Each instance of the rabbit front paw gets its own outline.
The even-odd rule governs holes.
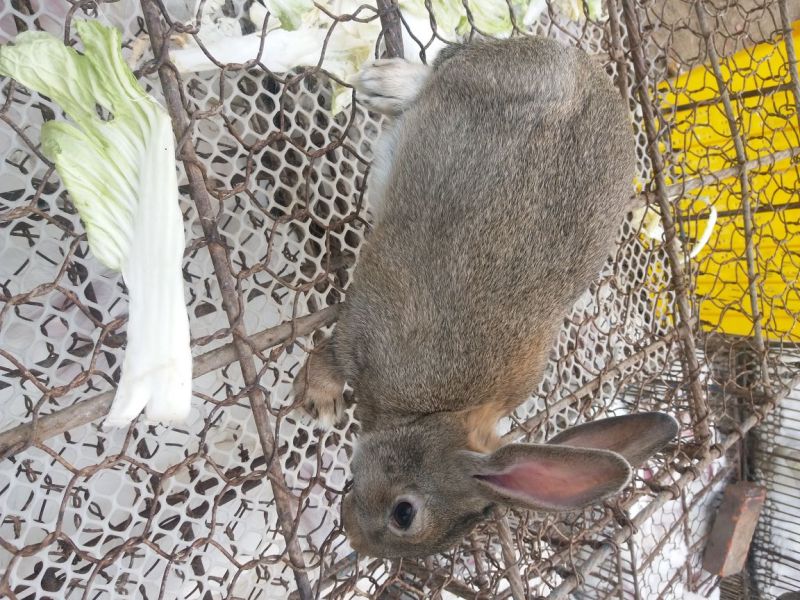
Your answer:
[[[412,63],[402,59],[381,59],[368,62],[356,76],[353,83],[358,95],[358,100],[370,110],[379,113],[392,116],[398,115],[406,109],[417,96],[430,72],[430,68],[425,65]]]
[[[329,429],[340,425],[343,421],[346,407],[343,395],[344,381],[327,363],[323,354],[312,354],[300,371],[293,382],[293,389],[295,398],[309,415],[316,420],[318,425],[324,429]]]

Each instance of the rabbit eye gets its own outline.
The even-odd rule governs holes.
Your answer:
[[[414,520],[415,512],[413,505],[406,501],[400,501],[395,506],[392,513],[392,517],[397,527],[404,530],[409,528]]]

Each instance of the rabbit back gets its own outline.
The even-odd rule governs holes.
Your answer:
[[[522,38],[513,40],[479,42],[444,50],[414,104],[405,112],[396,134],[392,163],[383,191],[381,218],[361,254],[332,345],[334,358],[358,394],[360,419],[367,430],[381,417],[411,418],[422,413],[489,407],[488,411],[507,412],[525,399],[540,379],[553,338],[567,310],[597,276],[614,243],[617,229],[630,205],[634,172],[633,138],[627,111],[616,89],[584,53],[543,38]]]

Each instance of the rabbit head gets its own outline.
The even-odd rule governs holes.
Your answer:
[[[342,521],[352,547],[359,552],[370,556],[390,558],[426,556],[444,551],[453,546],[497,505],[549,511],[577,510],[615,494],[629,482],[633,466],[640,464],[675,436],[678,423],[664,413],[642,413],[588,423],[563,432],[546,444],[508,444],[488,454],[469,450],[464,446],[465,433],[461,427],[452,424],[452,415],[430,415],[405,426],[368,433],[360,439],[352,460],[353,486],[342,504]]]

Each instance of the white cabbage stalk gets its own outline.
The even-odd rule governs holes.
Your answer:
[[[251,20],[260,30],[263,23],[269,13],[273,19],[277,19],[278,24],[270,24],[270,27],[275,27],[276,25],[285,30],[292,31],[301,27],[304,18],[308,14],[315,8],[313,0],[263,0],[260,2],[256,0],[251,5],[249,9],[249,15]]]
[[[129,292],[129,313],[126,350],[120,383],[105,424],[124,427],[137,417],[145,407],[148,419],[168,423],[183,422],[189,413],[191,396],[191,357],[188,319],[184,296],[182,266],[185,243],[182,214],[179,206],[173,135],[170,120],[163,108],[141,88],[122,58],[120,32],[93,21],[74,22],[85,49],[83,56],[46,32],[21,32],[13,45],[0,48],[0,73],[52,99],[73,121],[49,121],[41,127],[42,152],[53,161],[85,226],[89,245],[96,258],[107,267],[121,272]],[[97,115],[97,104],[113,115],[106,121]]]

